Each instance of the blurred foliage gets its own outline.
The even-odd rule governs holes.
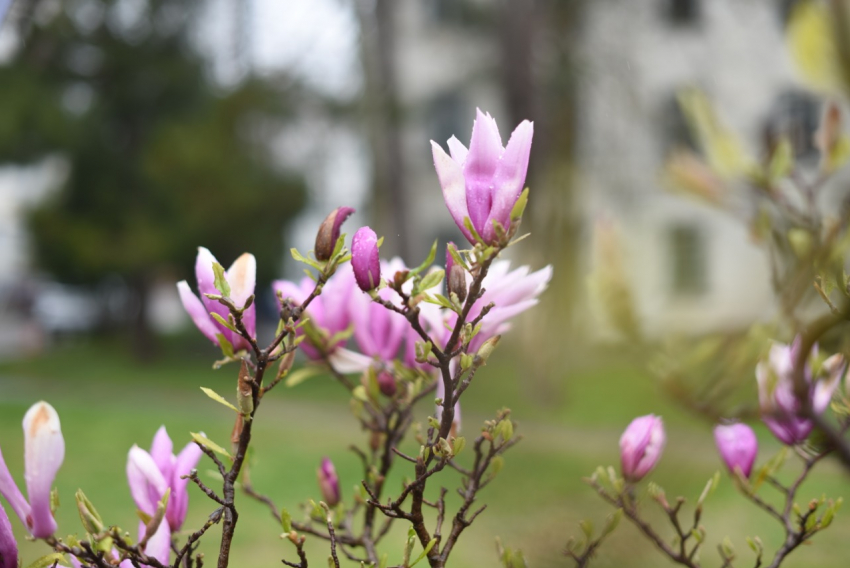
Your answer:
[[[272,271],[283,252],[282,227],[302,206],[304,193],[301,180],[274,167],[266,150],[269,136],[283,124],[291,110],[273,83],[252,76],[227,90],[215,86],[205,75],[206,63],[188,42],[197,7],[191,1],[157,0],[138,5],[135,13],[128,13],[127,6],[111,0],[64,3],[51,17],[37,17],[21,26],[19,50],[8,65],[0,68],[0,80],[5,94],[0,113],[0,162],[29,163],[58,153],[70,167],[61,189],[32,211],[30,222],[38,264],[57,278],[68,282],[93,283],[108,274],[120,274],[138,287],[146,285],[156,268],[167,266],[188,276],[198,245],[205,245],[226,263],[248,249],[266,261],[258,265]],[[273,274],[260,274],[260,280],[268,280]]]

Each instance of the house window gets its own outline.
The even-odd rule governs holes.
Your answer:
[[[798,160],[817,156],[817,151],[814,145],[814,136],[819,124],[821,111],[819,102],[809,94],[797,91],[786,91],[778,96],[772,106],[765,127],[765,144],[767,153],[771,154],[776,145],[783,137],[788,139]]]
[[[661,108],[661,112],[658,123],[661,128],[661,138],[665,155],[675,150],[688,149],[686,150],[697,151],[697,145],[686,118],[683,112],[677,96],[674,94],[667,98]]]
[[[677,225],[670,228],[668,232],[670,269],[669,274],[671,294],[675,297],[692,297],[704,294],[707,290],[707,264],[706,245],[703,233],[696,227],[689,225]]]
[[[700,4],[699,0],[663,0],[664,14],[666,18],[671,24],[678,25],[691,25],[698,22],[700,14]]]

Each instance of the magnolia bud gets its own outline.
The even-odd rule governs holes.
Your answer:
[[[476,365],[480,366],[485,364],[495,349],[501,338],[500,334],[486,340],[477,351],[474,361]]]
[[[749,426],[739,423],[727,425],[719,425],[714,428],[714,435],[717,447],[721,457],[730,471],[734,474],[736,469],[740,470],[744,477],[749,478],[758,450],[758,442],[755,434]]]
[[[397,391],[397,386],[395,377],[387,371],[381,371],[377,376],[377,382],[381,393],[388,397],[392,397]]]
[[[248,369],[246,361],[243,358],[238,376],[237,393],[237,399],[240,410],[244,416],[249,417],[253,411],[254,407],[252,386],[253,380]]]
[[[652,470],[660,459],[666,440],[662,419],[652,414],[634,419],[624,432],[620,439],[621,463],[623,476],[628,480],[634,482],[639,481]]]
[[[368,292],[376,288],[380,284],[381,276],[379,253],[376,233],[368,227],[361,227],[354,235],[352,242],[352,255],[351,264],[357,283],[361,290]]]
[[[463,267],[454,263],[447,275],[447,287],[449,294],[454,293],[457,297],[458,301],[462,303],[465,301],[467,294],[466,272]]]
[[[316,237],[314,252],[316,259],[322,261],[330,260],[340,235],[340,228],[343,223],[355,210],[349,207],[339,207],[330,213],[321,224]]]
[[[92,504],[87,498],[81,489],[78,489],[75,495],[78,511],[83,526],[87,533],[92,534],[96,534],[102,531],[104,526],[102,519]]]
[[[317,471],[317,477],[320,489],[322,493],[325,503],[330,507],[336,506],[340,501],[341,497],[339,480],[332,462],[329,458],[324,457],[320,467]]]

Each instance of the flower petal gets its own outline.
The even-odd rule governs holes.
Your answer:
[[[9,503],[13,510],[22,522],[28,529],[30,528],[28,518],[30,518],[31,510],[30,506],[19,489],[10,473],[2,455],[2,451],[0,451],[0,493]]]
[[[509,226],[511,210],[522,192],[526,177],[533,134],[533,123],[525,120],[514,130],[496,169],[493,182],[494,189],[490,211],[482,236],[487,242],[495,237],[492,221],[498,221],[506,230]]]
[[[202,454],[201,448],[194,443],[188,443],[177,457],[170,483],[172,490],[167,509],[166,517],[172,530],[177,531],[181,528],[186,516],[189,498],[187,487],[189,479],[181,479],[181,477],[189,474],[191,470],[195,469]]]
[[[178,292],[184,308],[189,315],[196,326],[203,334],[215,344],[219,344],[216,334],[220,333],[219,329],[211,318],[206,308],[202,302],[191,290],[186,280],[177,283]]]
[[[45,402],[41,401],[32,406],[24,417],[23,426],[25,437],[25,477],[31,511],[32,524],[31,533],[35,538],[44,538],[52,535],[57,527],[51,508],[50,501],[52,487],[56,474],[64,459],[65,447],[58,415],[53,407]]]
[[[464,219],[469,216],[466,193],[466,184],[462,168],[457,162],[447,155],[440,145],[431,140],[434,164],[442,190],[445,204],[459,229],[470,242],[474,242],[472,235],[464,225]]]
[[[134,445],[128,454],[127,473],[131,494],[138,508],[147,515],[153,515],[160,500],[168,488],[168,484],[152,457],[149,453]]]
[[[339,372],[345,374],[362,372],[369,368],[373,361],[373,359],[367,356],[350,350],[345,348],[339,348],[329,355],[329,361],[333,368]]]
[[[174,466],[173,443],[168,434],[164,424],[158,430],[154,437],[151,449],[150,454],[163,476],[166,480],[170,479]]]
[[[146,555],[159,561],[163,565],[168,566],[171,552],[171,531],[168,522],[162,521],[153,536],[148,541],[144,551]]]
[[[11,524],[1,503],[0,505],[0,568],[18,568],[18,553],[17,544],[13,534]]]
[[[476,119],[474,123],[468,154],[463,169],[466,188],[466,202],[472,224],[483,237],[487,229],[486,225],[492,208],[495,191],[494,179],[501,156],[504,150],[495,120],[489,114],[485,114],[478,108]]]
[[[468,149],[453,135],[448,141],[448,145],[451,157],[458,165],[463,166],[468,156]]]

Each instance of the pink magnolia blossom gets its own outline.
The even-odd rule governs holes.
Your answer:
[[[210,314],[216,313],[227,320],[230,310],[217,301],[207,298],[205,294],[219,294],[214,285],[214,278],[213,264],[217,262],[214,256],[205,247],[199,247],[196,263],[196,276],[200,299],[193,293],[185,280],[177,284],[179,294],[184,307],[199,330],[216,345],[220,343],[217,335],[223,335],[233,346],[234,350],[247,349],[251,346],[246,339],[217,322]],[[254,292],[256,280],[256,261],[253,255],[246,253],[238,258],[225,273],[225,278],[231,289],[230,296],[236,306],[241,307]],[[243,314],[243,322],[248,332],[252,337],[256,337],[256,305],[252,304]]]
[[[644,477],[655,467],[661,456],[666,442],[666,436],[661,418],[651,414],[634,419],[625,430],[620,439],[621,463],[623,476],[628,480],[634,482],[640,481]]]
[[[749,479],[758,451],[758,442],[755,433],[748,425],[740,423],[725,425],[719,425],[715,427],[714,434],[717,447],[722,459],[732,474],[738,468],[744,476]]]
[[[464,219],[468,217],[475,231],[488,243],[493,243],[497,237],[492,222],[498,222],[505,230],[509,227],[511,210],[521,194],[526,176],[533,133],[533,122],[524,121],[514,130],[506,147],[502,147],[502,141],[495,119],[478,109],[468,150],[455,136],[448,140],[451,157],[436,142],[431,141],[434,164],[448,209],[457,225],[469,241],[474,244],[474,237],[464,224]]]
[[[312,300],[306,311],[307,316],[311,322],[327,340],[349,328],[351,321],[349,304],[355,289],[354,275],[348,267],[344,266],[337,270],[324,286],[321,294]],[[273,289],[285,298],[290,298],[296,305],[300,305],[308,297],[315,287],[315,282],[306,276],[299,284],[284,280],[278,280],[273,283]],[[312,359],[321,359],[321,349],[330,354],[346,342],[337,340],[333,345],[311,345],[308,339],[300,344],[304,353]],[[304,333],[303,328],[297,328],[299,336]]]
[[[795,394],[794,385],[795,366],[800,348],[799,338],[790,346],[778,343],[772,345],[767,360],[759,362],[756,368],[759,398],[763,421],[777,438],[786,445],[796,445],[805,441],[813,429],[814,424],[805,414],[803,405]],[[805,380],[809,386],[807,404],[811,404],[813,411],[819,414],[826,410],[838,385],[846,370],[847,365],[842,355],[836,354],[824,361],[822,367],[825,377],[814,382],[809,364],[803,370]]]
[[[50,505],[50,497],[53,481],[64,459],[65,446],[58,415],[51,405],[43,401],[37,403],[30,408],[24,417],[23,424],[25,439],[25,479],[29,501],[25,499],[11,475],[0,451],[0,491],[32,536],[36,538],[45,538],[51,536],[56,530],[57,526]]]
[[[379,256],[378,241],[376,233],[370,227],[362,227],[355,232],[352,240],[351,253],[351,264],[357,284],[364,291],[369,291],[379,286],[381,278],[381,268]]]
[[[2,504],[0,504],[0,568],[18,568],[18,550],[17,545],[8,516],[3,508]]]
[[[131,494],[138,508],[147,515],[153,515],[159,502],[170,487],[171,492],[166,511],[166,519],[171,531],[179,530],[185,519],[188,506],[188,479],[180,479],[196,467],[202,453],[199,447],[193,443],[187,444],[178,456],[173,454],[173,444],[164,426],[157,431],[149,453],[137,446],[133,446],[128,454],[127,473]]]
[[[494,307],[481,321],[482,326],[480,331],[470,343],[470,351],[475,351],[489,338],[506,332],[510,327],[509,320],[538,303],[538,296],[545,290],[552,275],[552,267],[548,266],[530,274],[529,267],[523,266],[510,271],[510,261],[501,260],[492,263],[489,271],[482,284],[485,291],[481,298],[474,303],[466,321],[474,320],[488,304],[493,303]],[[448,317],[449,326],[453,327],[458,317],[452,312]],[[467,274],[468,285],[472,284],[472,277]]]

